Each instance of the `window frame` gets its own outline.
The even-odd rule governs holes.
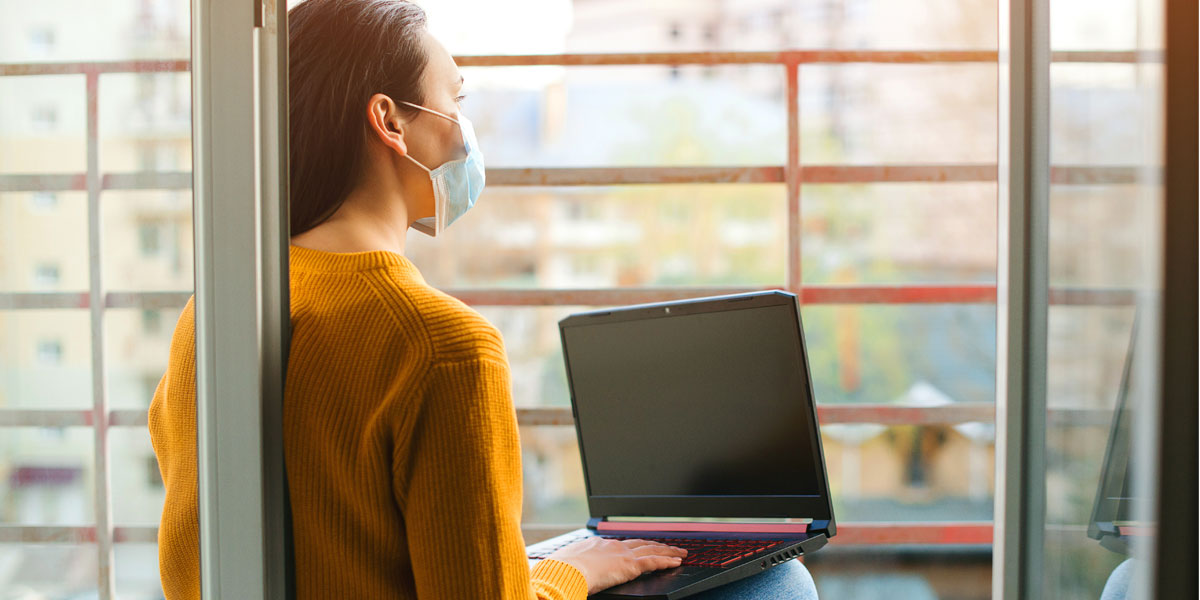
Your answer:
[[[788,262],[785,289],[797,294],[804,304],[996,304],[997,285],[803,285],[800,268],[801,186],[811,183],[947,182],[997,182],[997,164],[856,165],[803,165],[800,155],[799,71],[804,65],[862,63],[895,64],[956,63],[999,64],[997,51],[919,51],[790,50],[779,52],[666,52],[662,53],[463,56],[455,58],[463,67],[641,65],[663,66],[765,64],[778,66],[786,83],[788,141],[786,164],[742,167],[522,168],[489,169],[489,186],[587,186],[677,183],[786,183]],[[113,543],[156,543],[156,526],[123,526],[112,523],[110,461],[107,432],[112,427],[147,427],[145,409],[110,409],[106,393],[103,322],[106,309],[180,310],[191,291],[111,291],[102,286],[100,196],[107,190],[187,190],[193,185],[191,172],[100,173],[98,162],[98,88],[102,75],[116,73],[187,72],[196,66],[185,60],[137,61],[0,64],[0,77],[73,74],[85,77],[87,98],[87,172],[71,174],[0,174],[0,192],[88,192],[89,288],[86,292],[0,292],[0,310],[87,308],[91,322],[92,408],[81,410],[0,409],[0,427],[92,427],[95,433],[96,523],[90,526],[0,526],[0,543],[95,542],[99,553],[100,597],[113,598]],[[446,291],[469,304],[500,306],[617,305],[750,291],[764,288],[730,287],[681,288],[662,287],[587,289],[454,289]],[[840,545],[921,544],[991,544],[1001,522],[942,522],[918,523],[842,523],[837,541]],[[980,402],[937,407],[913,407],[882,405],[821,405],[818,409],[820,423],[937,424],[995,421],[996,404]],[[1138,180],[1135,167],[1084,167],[1064,165],[1047,169],[1049,181],[1068,184],[1131,183]],[[1050,304],[1133,305],[1134,289],[1058,288],[1047,290]],[[1072,51],[1051,53],[1052,62],[1133,63],[1144,58],[1131,51]],[[520,425],[561,427],[573,425],[569,408],[517,408]],[[1092,411],[1050,409],[1046,418],[1095,423],[1108,418]],[[531,538],[548,537],[576,526],[526,525],[525,534]],[[255,61],[279,60],[281,51],[265,52],[260,40]],[[240,3],[222,0],[221,11],[237,4],[240,18],[248,17]],[[287,131],[273,130],[258,138],[279,140]],[[217,263],[218,274],[231,275],[229,263]],[[285,296],[275,296],[270,306],[286,307]],[[259,98],[256,110],[279,100]],[[276,194],[286,187],[286,178],[275,180]],[[286,339],[281,327],[267,340]],[[266,353],[278,362],[283,353],[278,349]],[[261,227],[279,231],[280,223],[262,223]],[[255,283],[256,289],[269,290],[265,279]]]

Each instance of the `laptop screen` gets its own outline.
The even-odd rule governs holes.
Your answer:
[[[589,495],[593,497],[768,496],[815,496],[822,493],[825,478],[813,416],[812,398],[795,304],[779,303],[735,310],[726,305],[716,312],[645,311],[645,317],[562,327]]]

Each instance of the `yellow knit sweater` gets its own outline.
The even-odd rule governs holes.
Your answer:
[[[305,599],[520,599],[572,600],[586,598],[587,584],[580,572],[569,564],[545,559],[529,570],[520,528],[522,497],[520,449],[505,349],[499,332],[473,309],[427,285],[414,265],[401,255],[385,251],[339,254],[291,246],[291,314],[293,330],[285,391],[285,451],[293,513],[298,598]],[[169,600],[199,599],[193,302],[189,301],[179,320],[171,344],[169,365],[150,406],[149,428],[165,486],[166,498],[159,533],[160,568],[164,593]]]

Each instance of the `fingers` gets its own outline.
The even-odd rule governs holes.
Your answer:
[[[686,550],[676,547],[648,540],[638,539],[632,540],[623,540],[627,547],[634,549],[648,548],[666,551],[669,554],[682,556],[687,554]]]
[[[637,557],[635,560],[638,566],[643,572],[677,567],[681,565],[682,557],[676,556],[648,555]]]
[[[661,544],[647,544],[632,549],[632,553],[638,556],[651,556],[682,557],[687,555],[687,551],[683,549]]]

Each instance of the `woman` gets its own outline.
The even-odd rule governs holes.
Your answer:
[[[460,112],[462,77],[448,52],[426,30],[423,10],[403,0],[308,0],[289,11],[292,337],[285,397],[285,449],[293,514],[297,587],[299,598],[577,599],[654,570],[678,566],[686,551],[650,541],[591,539],[569,546],[529,569],[520,528],[522,488],[518,433],[503,342],[497,330],[474,310],[428,286],[403,252],[408,227],[436,236],[475,203],[483,186],[483,164],[470,124]],[[188,302],[173,336],[170,365],[151,402],[150,430],[167,490],[159,538],[163,589],[168,599],[199,598],[194,395],[193,304]]]

